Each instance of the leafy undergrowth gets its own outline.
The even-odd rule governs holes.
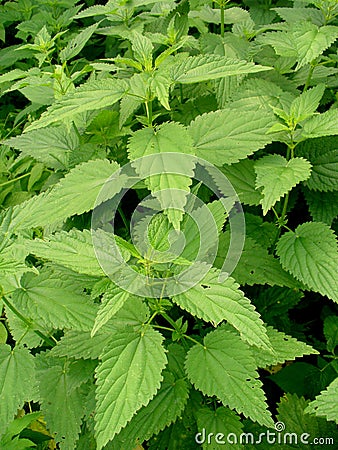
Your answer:
[[[259,448],[334,448],[338,442],[338,383],[337,255],[338,123],[337,66],[338,8],[337,0],[244,0],[240,2],[196,0],[167,1],[113,0],[105,2],[66,0],[15,0],[0,5],[0,208],[0,292],[2,303],[0,330],[0,449],[7,450],[27,449],[97,450]]]

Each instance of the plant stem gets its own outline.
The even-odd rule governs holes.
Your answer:
[[[0,187],[2,187],[17,181],[31,175],[31,172],[30,172],[28,173],[27,173],[16,178],[9,180],[6,182],[0,184]]]
[[[148,126],[151,127],[152,127],[152,120],[153,122],[152,113],[152,101],[150,100],[145,102],[146,110],[148,121]]]
[[[221,37],[224,37],[224,19],[225,19],[224,15],[224,11],[225,9],[223,5],[220,6],[221,12]]]
[[[304,93],[307,90],[310,84],[312,78],[313,72],[315,68],[315,65],[311,64],[309,72],[304,86],[303,91]]]
[[[2,299],[6,306],[22,321],[30,328],[32,324],[32,323],[17,310],[14,305],[11,304],[8,299],[4,296],[2,296]],[[42,339],[49,345],[53,347],[54,347],[54,342],[47,336],[38,330],[34,329],[32,330],[36,334]]]

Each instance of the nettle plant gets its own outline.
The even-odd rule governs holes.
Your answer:
[[[338,322],[334,302],[338,301],[336,274],[337,159],[338,155],[337,63],[338,7],[336,0],[250,1],[237,2],[197,0],[167,1],[112,0],[103,5],[88,1],[81,5],[73,0],[16,0],[0,6],[0,89],[2,95],[0,165],[0,249],[2,320],[0,324],[0,426],[0,448],[120,449],[148,448],[153,449],[244,448],[243,443],[195,442],[196,433],[239,435],[274,430],[277,420],[291,433],[337,437],[335,424],[338,420],[337,341]],[[165,289],[168,280],[194,267],[196,278],[182,278],[189,288],[179,291]],[[246,227],[244,246],[230,224],[244,215]],[[126,179],[136,178],[121,197],[114,218],[110,215],[111,201],[126,188]],[[223,270],[230,256],[238,262],[230,276]],[[222,177],[230,181],[239,198],[223,189]],[[198,176],[201,160],[207,162],[207,175]],[[132,172],[113,174],[128,164]],[[102,262],[116,261],[111,271]],[[216,229],[216,241],[207,236]],[[126,266],[134,276],[126,279]],[[213,254],[211,263],[202,259]],[[100,220],[92,224],[96,211]],[[102,220],[106,227],[94,228]],[[97,229],[102,239],[94,240]]]

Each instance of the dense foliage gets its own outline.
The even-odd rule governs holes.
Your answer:
[[[338,399],[337,255],[338,141],[338,5],[336,0],[244,0],[240,2],[197,0],[112,0],[105,2],[66,0],[14,0],[0,5],[0,206],[0,293],[2,300],[0,334],[0,449],[7,450],[27,449],[166,449],[271,448],[265,439],[259,444],[239,440],[242,433],[274,433],[282,440],[284,431],[298,436],[298,443],[280,441],[278,448],[317,448],[315,439],[322,438],[328,449],[337,445]],[[301,433],[309,433],[308,444],[300,440]]]

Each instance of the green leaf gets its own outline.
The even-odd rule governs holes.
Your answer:
[[[134,55],[135,59],[142,64],[142,65],[146,70],[150,70],[152,66],[152,58],[153,46],[151,40],[145,36],[138,32],[134,31],[129,39],[131,40],[132,44],[132,48]]]
[[[227,178],[231,183],[235,190],[241,202],[248,205],[259,205],[262,197],[259,191],[255,189],[256,174],[254,168],[255,161],[248,159],[244,159],[230,166],[225,165],[220,169]]]
[[[316,416],[323,417],[330,421],[335,421],[338,425],[338,378],[336,378],[327,388],[326,390],[321,392],[320,396],[317,396],[315,400],[311,402],[305,410],[306,413],[315,413]]]
[[[305,122],[302,131],[302,139],[309,139],[326,136],[330,136],[338,134],[338,109],[331,109],[323,113],[315,115],[309,119]]]
[[[224,281],[219,281],[220,272],[213,268],[200,283],[183,293],[173,297],[173,301],[193,315],[217,325],[222,321],[226,320],[235,328],[240,332],[242,338],[250,343],[255,343],[258,347],[269,348],[269,343],[264,325],[254,307],[239,289],[239,285],[230,276]]]
[[[311,191],[311,190],[304,189],[303,191],[307,203],[309,207],[309,210],[313,220],[319,222],[323,222],[331,226],[332,222],[338,215],[338,191],[330,192]]]
[[[174,157],[164,153],[176,153],[193,154],[194,153],[190,136],[181,124],[173,123],[165,123],[156,129],[149,127],[136,131],[129,141],[128,152],[131,160],[154,154],[165,154],[160,158],[145,158],[131,163],[141,177],[147,177],[145,181],[148,187],[159,201],[170,221],[174,225],[175,229],[179,229],[179,224],[183,216],[183,210],[192,180],[195,163],[193,158],[183,158],[178,155]],[[158,173],[149,176],[149,172]]]
[[[68,43],[66,47],[60,52],[59,56],[62,63],[68,61],[78,55],[87,43],[88,41],[96,30],[99,24],[95,22],[95,24],[85,28],[72,39]]]
[[[193,139],[193,144],[196,150],[196,155],[218,166],[225,164],[233,164],[253,153],[267,144],[272,142],[272,138],[265,133],[273,123],[273,119],[272,115],[263,110],[249,111],[243,108],[236,110],[229,107],[222,110],[207,113],[197,117],[190,125],[188,130]]]
[[[47,327],[81,330],[87,331],[92,328],[96,312],[96,308],[87,295],[74,291],[72,284],[59,279],[53,276],[52,272],[43,269],[39,275],[27,274],[22,277],[21,282],[21,287],[15,290],[12,295],[16,307],[22,312],[24,316],[31,318],[40,322]]]
[[[233,411],[228,408],[222,407],[218,407],[215,411],[205,407],[197,410],[196,414],[196,418],[199,432],[196,436],[197,443],[202,443],[202,448],[209,450],[229,449],[237,450],[244,449],[243,445],[239,444],[231,444],[225,439],[231,434],[240,437],[243,431],[243,426],[238,415]],[[213,434],[211,437],[211,444],[208,441],[209,432]],[[218,436],[219,432],[223,434],[223,436]],[[216,439],[216,435],[218,435],[217,442]]]
[[[215,55],[200,55],[196,56],[190,56],[183,60],[178,62],[172,66],[171,73],[171,77],[174,82],[178,82],[184,84],[194,83],[221,78],[226,76],[239,75],[270,70],[272,68],[253,64],[254,63],[241,60],[231,59],[223,56]]]
[[[277,253],[280,258],[283,267],[291,273],[298,279],[315,291],[327,296],[338,303],[338,290],[336,274],[337,256],[337,245],[334,233],[328,226],[322,223],[308,222],[300,225],[296,228],[295,232],[289,231],[282,236],[277,244]]]
[[[48,167],[59,169],[64,169],[68,167],[69,163],[69,155],[79,147],[79,139],[74,129],[75,128],[68,129],[64,126],[57,127],[47,127],[42,134],[40,130],[37,130],[25,133],[5,141],[6,144],[21,151],[24,156],[28,155],[39,161],[44,163]]]
[[[42,115],[40,119],[34,122],[24,130],[29,131],[45,127],[56,122],[68,120],[72,120],[76,114],[90,111],[103,109],[116,103],[124,94],[127,88],[126,82],[121,79],[103,79],[105,80],[91,81],[80,86],[73,91],[67,94],[59,101],[50,106]]]
[[[101,327],[105,324],[118,312],[125,302],[129,301],[134,296],[128,292],[123,290],[117,286],[112,282],[105,292],[102,298],[102,303],[100,306],[96,316],[94,326],[91,332],[91,336],[94,336]]]
[[[338,317],[331,315],[333,316],[328,316],[324,321],[324,334],[327,341],[327,350],[330,352],[334,353],[335,348],[338,344]]]
[[[110,162],[106,160],[93,160],[78,165],[73,169],[48,192],[36,196],[21,204],[14,207],[11,216],[11,221],[10,228],[13,232],[27,228],[50,225],[56,222],[62,221],[71,216],[77,214],[81,214],[94,208],[95,202],[100,191],[112,174],[118,169],[118,165],[114,162]],[[112,198],[115,193],[120,191],[121,187],[116,182],[116,187],[109,189],[109,194]],[[102,201],[106,200],[101,196]]]
[[[299,437],[305,432],[310,436],[305,436],[308,444],[305,444],[300,448],[305,449],[310,447],[308,445],[314,437],[332,437],[336,435],[336,426],[327,422],[323,419],[311,416],[307,413],[307,401],[302,397],[300,398],[296,395],[286,394],[281,400],[278,406],[278,420],[283,422],[285,425],[285,430],[290,433],[296,433]],[[335,409],[337,406],[337,402],[335,402]]]
[[[253,348],[252,355],[255,360],[258,367],[264,368],[271,365],[276,365],[306,355],[315,354],[319,354],[319,352],[308,345],[269,326],[267,328],[267,333],[273,350],[269,352],[260,348]]]
[[[63,232],[57,233],[45,239],[36,239],[32,241],[26,241],[26,248],[37,257],[44,258],[80,273],[95,276],[103,276],[105,275],[97,259],[93,246],[91,233],[88,229],[82,231],[74,229],[69,232]]]
[[[297,61],[296,71],[305,65],[310,63],[323,53],[338,37],[338,32],[337,27],[328,25],[319,27],[308,21],[303,20],[289,25],[289,31],[273,32],[266,33],[258,41],[272,46],[278,55],[286,57],[295,57]]]
[[[79,436],[81,423],[85,410],[85,396],[81,389],[81,384],[87,381],[93,369],[93,364],[82,361],[68,362],[63,359],[53,358],[48,354],[40,354],[37,360],[37,375],[39,386],[41,409],[49,429],[51,433],[55,433],[55,442],[59,444],[61,450],[67,450],[74,447]]]
[[[0,344],[0,400],[1,404],[0,415],[0,436],[4,433],[8,425],[13,420],[18,409],[23,407],[24,402],[32,400],[35,386],[35,362],[33,357],[26,348],[16,346],[13,350],[9,345],[4,344]]]
[[[284,271],[279,262],[273,255],[269,254],[267,250],[260,244],[250,237],[246,237],[240,259],[231,276],[241,285],[267,284],[271,286],[287,286],[293,288],[301,286],[288,272]],[[230,237],[228,232],[220,234],[217,258],[215,264],[216,267],[221,268],[228,252]]]
[[[271,416],[267,409],[264,392],[261,388],[262,384],[258,379],[255,362],[249,349],[236,334],[220,328],[208,334],[204,339],[204,345],[197,344],[189,350],[186,361],[186,370],[189,378],[196,388],[202,391],[205,395],[212,396],[216,395],[224,405],[229,407],[259,423],[270,427],[274,425]]]
[[[148,404],[160,387],[161,382],[163,378],[161,373],[166,364],[167,360],[162,344],[163,338],[161,334],[149,327],[141,332],[133,332],[129,329],[117,331],[110,345],[102,356],[102,361],[96,370],[97,386],[96,394],[97,404],[95,419],[95,426],[98,449],[100,450],[120,431],[140,408]]]
[[[309,189],[327,192],[328,191],[338,190],[338,136],[331,136],[333,137],[328,137],[313,139],[300,143],[297,147],[297,155],[304,157],[311,163],[312,169],[310,178],[304,183]]]
[[[281,155],[275,154],[265,156],[256,161],[255,166],[255,170],[257,175],[256,180],[256,188],[262,188],[263,199],[261,201],[263,212],[264,216],[278,200],[300,182],[309,178],[311,173],[311,164],[303,158],[292,158],[289,161]]]
[[[66,331],[64,335],[55,347],[51,351],[52,355],[61,357],[65,356],[73,358],[96,359],[102,354],[104,349],[112,339],[112,332],[115,332],[123,327],[128,327],[132,330],[139,330],[149,317],[149,310],[144,302],[138,297],[132,295],[127,303],[124,304],[110,321],[106,324],[92,338],[90,332],[74,331]]]
[[[184,379],[179,379],[175,380],[174,376],[168,371],[163,371],[164,378],[160,388],[155,396],[147,406],[141,408],[121,432],[112,440],[113,449],[119,450],[125,448],[134,448],[137,442],[142,442],[149,439],[153,435],[158,433],[173,422],[182,414],[188,399],[189,386]]]
[[[306,91],[302,93],[291,103],[290,110],[290,117],[293,119],[294,123],[298,123],[312,116],[317,109],[320,101],[324,93],[325,85],[319,84],[311,89]]]

